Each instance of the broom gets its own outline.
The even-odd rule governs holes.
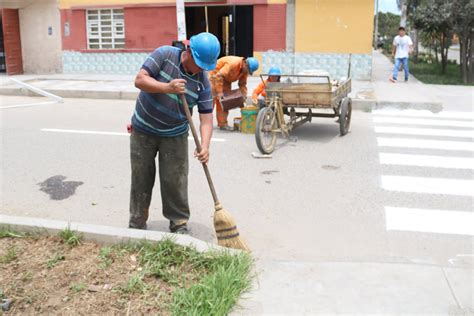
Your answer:
[[[219,245],[225,247],[249,251],[250,250],[242,238],[241,238],[234,219],[228,211],[223,208],[218,199],[207,164],[202,163],[203,168],[208,182],[215,205],[214,221],[214,225]],[[196,131],[186,99],[184,95],[180,93],[180,98],[188,121],[191,129],[198,153],[202,148]]]

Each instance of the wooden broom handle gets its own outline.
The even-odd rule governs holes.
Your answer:
[[[184,94],[180,94],[180,98],[190,127],[192,132],[196,147],[198,152],[201,152],[202,148],[195,126],[193,122],[191,114],[185,97]],[[215,204],[219,203],[217,196],[210,173],[208,167],[206,163],[202,163],[203,168],[210,188],[213,199]]]

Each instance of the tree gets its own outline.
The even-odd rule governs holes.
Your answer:
[[[397,5],[400,11],[401,11],[400,26],[406,27],[407,22],[408,12],[407,0],[397,0]]]
[[[432,0],[428,2],[423,2],[420,6],[419,5],[413,18],[415,27],[426,33],[430,34],[439,41],[441,58],[442,74],[445,74],[448,61],[448,51],[453,33],[454,16],[453,11],[453,2],[450,0]]]
[[[452,0],[453,28],[459,38],[460,46],[460,63],[462,79],[464,83],[473,83],[474,81],[474,28],[474,4],[472,0]]]
[[[400,26],[406,27],[409,23],[413,25],[413,17],[416,13],[417,8],[422,2],[426,2],[430,0],[397,0],[397,4],[398,8],[401,12],[400,22]],[[419,36],[417,28],[413,28],[413,34],[412,38],[414,45],[414,57],[413,59],[415,63],[417,63],[419,50],[418,51]]]

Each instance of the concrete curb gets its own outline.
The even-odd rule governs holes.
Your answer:
[[[51,89],[45,89],[45,91],[64,98],[78,98],[101,99],[111,99],[136,100],[139,92],[125,91],[117,91],[95,90],[73,90]],[[0,87],[0,95],[19,96],[39,96],[36,94],[29,90],[23,88],[5,87]]]
[[[100,244],[113,244],[135,242],[146,240],[151,241],[159,241],[165,238],[171,238],[177,244],[184,246],[194,247],[198,252],[204,252],[213,250],[222,251],[224,250],[233,253],[241,252],[238,250],[225,248],[220,246],[208,243],[187,235],[181,235],[162,232],[115,227],[100,225],[95,225],[55,220],[28,217],[12,216],[0,214],[0,226],[6,226],[18,232],[40,232],[44,231],[50,234],[56,234],[68,227],[72,230],[82,233],[84,240],[94,241]]]
[[[442,111],[443,107],[441,102],[401,102],[385,101],[370,99],[352,99],[352,100],[353,109],[368,112],[375,109],[388,107],[402,109],[411,109],[428,110],[436,113]],[[51,89],[46,89],[45,91],[64,98],[81,98],[96,99],[127,100],[131,100],[135,101],[138,95],[138,92],[130,91],[118,91],[96,90],[73,90]],[[31,91],[24,88],[8,87],[0,87],[0,95],[23,96],[38,96]],[[251,104],[251,98],[248,96],[247,104]]]

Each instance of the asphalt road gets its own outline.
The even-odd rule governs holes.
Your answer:
[[[333,119],[318,119],[295,130],[296,142],[280,140],[272,159],[253,159],[251,153],[257,150],[253,135],[215,131],[211,151],[210,167],[222,204],[235,216],[241,232],[257,256],[268,260],[377,262],[416,263],[470,267],[472,263],[473,206],[473,114],[446,111],[436,115],[425,112],[380,110],[372,113],[353,112],[351,132],[344,137],[339,137],[338,128]],[[44,104],[0,109],[1,125],[1,199],[0,212],[4,214],[48,218],[125,227],[127,223],[130,182],[129,141],[125,127],[133,113],[134,101],[66,99],[64,103]],[[191,235],[215,243],[212,221],[213,204],[201,167],[195,159],[190,162],[189,191],[192,216],[190,223]],[[148,229],[166,230],[168,225],[161,213],[160,191],[155,187]],[[43,98],[1,96],[1,107],[47,102]]]

